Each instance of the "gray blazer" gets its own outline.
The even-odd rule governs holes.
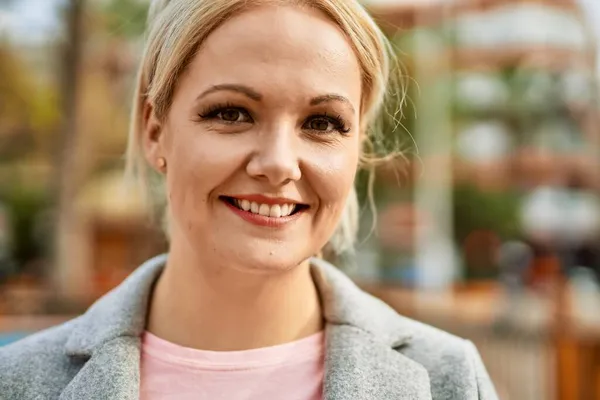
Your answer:
[[[326,323],[326,343],[324,400],[363,400],[382,399],[489,400],[498,398],[476,349],[470,342],[401,316],[381,301],[360,290],[347,276],[326,262],[316,259],[312,263],[313,276],[322,298]],[[63,324],[35,334],[0,349],[0,400],[54,399],[69,400],[138,399],[139,388],[140,336],[145,327],[147,307],[153,284],[165,266],[166,254],[147,261],[115,289],[96,302],[84,315]]]

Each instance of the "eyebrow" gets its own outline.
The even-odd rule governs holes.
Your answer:
[[[258,101],[262,101],[262,95],[257,92],[251,88],[243,85],[233,84],[220,84],[218,85],[214,85],[209,88],[200,94],[197,98],[198,100],[212,93],[223,91],[228,91],[235,92],[243,94],[253,100]]]
[[[344,103],[349,106],[352,112],[355,113],[355,110],[350,100],[343,96],[335,94],[328,94],[315,97],[310,101],[310,105],[313,106],[328,102],[340,102]]]
[[[261,101],[263,97],[262,95],[253,89],[247,86],[236,84],[220,84],[218,85],[214,85],[203,92],[196,98],[198,100],[207,96],[210,94],[221,91],[227,91],[240,93],[255,101]],[[323,103],[332,102],[341,102],[349,106],[352,112],[355,113],[355,110],[350,100],[342,95],[332,94],[325,94],[312,98],[309,103],[312,107]]]

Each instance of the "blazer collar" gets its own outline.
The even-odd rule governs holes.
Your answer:
[[[359,289],[346,275],[322,259],[313,259],[313,278],[320,294],[327,323],[324,389],[324,400],[416,399],[432,399],[428,372],[422,365],[403,355],[400,350],[403,346],[408,345],[415,333],[413,329],[414,323],[399,315],[383,302]]]
[[[364,292],[346,275],[328,262],[321,259],[315,258],[311,260],[313,280],[315,281],[322,302],[325,320],[332,325],[342,325],[352,326],[372,336],[382,343],[392,347],[397,347],[408,342],[412,337],[414,333],[408,320],[398,315],[395,311],[382,301]]]
[[[147,261],[139,267],[117,287],[101,298],[93,305],[77,320],[66,346],[67,354],[80,357],[88,357],[92,355],[94,349],[118,337],[139,337],[145,329],[148,305],[154,284],[165,266],[167,255],[162,254]]]
[[[330,264],[320,259],[312,259],[311,263],[313,277],[322,300],[326,322],[325,399],[330,400],[352,399],[411,398],[425,399],[430,398],[429,379],[424,367],[401,354],[398,349],[409,342],[413,334],[410,321],[399,315],[384,303],[360,290],[346,275]],[[66,354],[78,358],[89,359],[61,396],[61,400],[76,399],[83,391],[85,386],[93,385],[98,388],[98,399],[115,387],[119,390],[119,399],[137,399],[139,387],[139,365],[140,335],[144,332],[149,299],[154,285],[166,262],[167,255],[160,255],[144,263],[119,286],[103,297],[75,322],[72,332],[66,344]],[[113,371],[109,382],[98,381],[103,374],[98,372],[108,368]]]

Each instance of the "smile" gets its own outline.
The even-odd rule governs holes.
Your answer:
[[[256,199],[239,198],[226,196],[220,196],[221,200],[231,209],[247,221],[260,225],[274,226],[291,221],[297,218],[304,210],[308,209],[308,205],[280,200],[268,199],[261,196],[254,196]]]

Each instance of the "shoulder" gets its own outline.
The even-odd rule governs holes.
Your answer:
[[[406,324],[410,326],[413,333],[412,339],[399,349],[401,353],[424,367],[429,374],[432,393],[434,398],[455,399],[469,397],[469,393],[478,393],[478,399],[487,400],[496,400],[497,396],[495,390],[477,349],[472,342],[436,328],[402,316],[398,315]]]
[[[23,399],[34,398],[45,394],[45,398],[55,398],[70,380],[71,363],[65,351],[65,346],[75,319],[62,324],[36,333],[14,343],[0,348],[0,392],[8,399]]]

